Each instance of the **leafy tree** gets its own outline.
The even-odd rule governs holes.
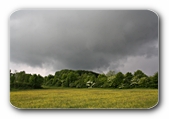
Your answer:
[[[115,86],[116,75],[112,75],[114,76],[107,77],[107,82],[105,82],[104,87],[111,87],[115,88],[114,84]]]
[[[157,72],[150,78],[151,82],[150,87],[153,88],[158,88],[158,72]]]
[[[10,73],[10,83],[13,84],[15,80],[15,74]]]
[[[35,88],[35,83],[37,75],[35,74],[31,76],[30,76],[29,80],[29,84],[30,84],[32,88]]]
[[[35,88],[41,88],[41,86],[43,83],[43,78],[39,73],[38,75],[35,80],[36,80],[35,83]]]
[[[143,77],[139,79],[138,83],[139,87],[146,88],[148,88],[150,84],[150,78],[148,77]]]
[[[45,82],[44,80],[44,85],[48,86],[52,86],[53,84],[52,85],[54,77],[54,76],[50,74],[44,78]]]
[[[68,83],[69,84],[75,82],[77,79],[78,81],[79,75],[75,72],[72,72],[68,73],[67,79]]]
[[[54,78],[52,80],[52,86],[56,84],[58,80],[58,78],[54,76]]]
[[[138,71],[134,72],[134,77],[132,78],[130,86],[136,88],[137,86],[138,88],[140,84],[139,80],[142,78],[144,79],[141,80],[146,79],[144,78],[143,77],[149,77],[140,70],[136,70]],[[142,82],[143,82],[144,81],[142,81]]]
[[[41,88],[41,86],[43,82],[43,77],[40,75],[32,74],[34,75],[30,76],[29,80],[29,84],[30,84],[32,88],[37,89],[37,88]]]
[[[60,87],[62,84],[62,83],[59,79],[55,84],[56,87]]]
[[[81,88],[93,87],[98,88],[132,88],[136,87],[147,88],[158,88],[158,72],[157,72],[152,76],[148,76],[141,71],[142,70],[138,70],[133,74],[129,72],[127,72],[124,76],[122,72],[115,73],[114,71],[109,71],[106,75],[104,74],[99,74],[91,71],[79,70],[71,70],[65,69],[60,71],[55,72],[55,75],[48,74],[50,75],[43,77],[41,75],[33,74],[26,74],[26,72],[25,71],[10,73],[10,89],[16,88],[17,89],[26,89],[30,88],[34,89],[37,88],[41,88],[42,85],[51,86],[62,87]]]
[[[101,74],[99,75],[98,76],[98,77],[95,81],[95,85],[92,87],[99,87],[100,88],[101,86],[101,89],[106,81],[107,83],[107,79],[106,75],[102,74]]]
[[[10,72],[10,91],[12,88],[16,88],[15,81],[15,74],[14,74]]]
[[[124,77],[125,76],[121,73],[123,72],[118,72],[115,76],[115,77],[112,81],[112,87],[114,88],[118,88],[122,82]]]
[[[138,71],[134,72],[134,76],[135,76],[139,79],[143,77],[147,77],[148,76],[141,71],[142,70],[136,70]]]
[[[133,76],[131,72],[127,72],[124,76],[124,78],[120,87],[121,88],[130,88],[131,81],[133,77]]]
[[[106,76],[108,77],[113,76],[115,75],[115,71],[109,70],[111,71],[107,72]]]

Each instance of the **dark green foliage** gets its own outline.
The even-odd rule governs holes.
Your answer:
[[[122,82],[124,77],[124,75],[120,72],[118,72],[115,76],[115,78],[113,78],[112,83],[112,87],[114,88],[118,88]]]
[[[24,71],[20,71],[22,72],[10,73],[10,89],[14,88],[15,89],[34,89],[41,88],[41,86],[43,82],[44,78],[40,75],[32,74],[34,75],[28,74],[27,75]]]
[[[123,80],[120,87],[118,88],[124,88],[122,89],[130,88],[131,81],[133,77],[133,74],[129,72],[127,72],[124,76]]]
[[[146,77],[148,76],[141,71],[142,70],[136,70],[138,71],[134,72],[134,76],[135,76],[140,79],[140,78],[145,77]]]
[[[106,81],[107,81],[107,77],[103,74],[99,74],[101,75],[98,75],[98,77],[95,81],[95,85],[92,87],[100,87],[98,88],[102,87],[100,88],[105,87],[103,86]]]
[[[138,83],[139,87],[144,88],[148,88],[150,85],[150,78],[148,77],[144,77],[140,78],[140,79]]]
[[[71,70],[66,69],[59,71],[55,72],[54,78],[56,80],[52,81],[54,83],[49,82],[52,80],[53,80],[53,78],[47,78],[48,82],[46,83],[44,83],[44,85],[49,86],[67,87],[68,87],[74,88],[72,87],[80,88],[85,88],[86,86],[87,81],[91,80],[91,81],[95,82],[99,74],[91,71],[79,70]]]
[[[115,71],[110,70],[106,75],[108,77],[115,75]]]
[[[158,88],[158,72],[157,72],[151,77],[150,78],[150,87],[153,88]]]
[[[116,73],[113,71],[109,71],[106,75],[104,74],[99,74],[91,71],[79,70],[73,70],[63,69],[65,70],[58,71],[53,75],[49,74],[48,76],[42,77],[41,75],[33,74],[26,74],[24,71],[12,73],[10,71],[10,88],[13,89],[37,89],[42,87],[43,84],[43,86],[52,87],[60,87],[79,88],[121,88],[125,89],[130,88],[158,88],[158,72],[156,73],[152,76],[148,76],[141,71],[142,70],[138,70],[133,74],[129,72],[128,71],[125,75],[121,72]]]
[[[145,83],[145,80],[148,80],[148,78],[147,78],[148,76],[145,74],[141,70],[138,70],[136,72],[134,72],[134,75],[131,81],[131,83],[130,85],[132,88],[143,87],[143,85],[142,84],[144,82]],[[141,80],[141,81],[140,81]],[[144,81],[143,80],[144,80]],[[142,83],[141,82],[142,82]]]

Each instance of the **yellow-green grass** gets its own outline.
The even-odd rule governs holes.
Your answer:
[[[43,89],[41,90],[35,90],[15,91],[11,91],[10,94],[10,101],[12,105],[18,108],[29,109],[35,108],[48,109],[61,109],[59,108],[66,109],[117,109],[146,109],[151,108],[155,106],[158,102],[158,90],[156,89]]]

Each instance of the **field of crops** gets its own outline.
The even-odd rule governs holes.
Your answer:
[[[36,108],[47,109],[45,108],[52,109],[61,109],[59,108],[68,109],[125,109],[123,108],[132,109],[140,109],[151,108],[157,104],[158,102],[158,90],[156,89],[96,89],[92,88],[94,89],[49,89],[33,90],[13,91],[10,92],[10,101],[12,105],[18,108],[30,108],[28,109]]]

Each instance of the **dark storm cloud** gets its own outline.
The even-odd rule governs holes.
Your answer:
[[[115,69],[122,65],[119,61],[124,61],[129,57],[144,56],[147,58],[158,57],[158,17],[153,12],[149,11],[139,10],[141,11],[131,11],[95,10],[51,10],[53,11],[45,10],[47,11],[39,10],[23,10],[15,12],[11,15],[10,20],[10,58],[11,62],[27,64],[33,67],[42,67],[43,64],[47,64],[51,66],[55,69],[67,68],[78,69],[88,69],[90,70],[102,68],[109,68]],[[157,65],[158,61],[153,63]]]

